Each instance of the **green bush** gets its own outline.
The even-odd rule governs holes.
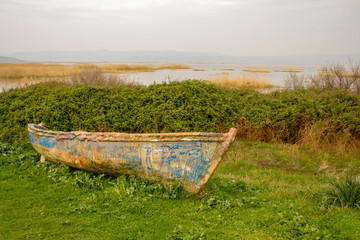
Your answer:
[[[315,128],[324,128],[323,133],[329,138],[344,135],[360,140],[360,96],[350,94],[340,90],[334,91],[315,90],[277,91],[270,94],[263,94],[252,90],[223,88],[203,81],[189,80],[188,81],[157,84],[146,86],[108,86],[68,85],[64,83],[42,83],[19,89],[11,90],[0,94],[0,142],[17,143],[28,142],[27,131],[27,124],[44,122],[48,128],[53,130],[70,131],[79,130],[80,124],[83,131],[105,131],[136,133],[202,131],[211,132],[225,132],[235,125],[239,130],[239,135],[245,137],[258,140],[296,143],[300,139],[302,131],[308,126]]]

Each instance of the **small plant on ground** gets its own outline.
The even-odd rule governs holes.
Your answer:
[[[347,173],[345,178],[338,179],[334,178],[330,181],[330,188],[327,192],[323,200],[323,205],[327,207],[337,206],[346,207],[350,207],[360,209],[360,182],[359,177],[353,173]]]

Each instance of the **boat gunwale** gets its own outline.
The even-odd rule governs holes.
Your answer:
[[[217,146],[213,156],[209,158],[210,164],[207,169],[198,180],[190,183],[185,183],[178,179],[184,186],[187,191],[195,194],[199,193],[209,180],[222,160],[222,158],[236,136],[237,130],[236,128],[232,128],[226,133],[208,133],[204,132],[174,133],[137,134],[117,133],[104,133],[98,132],[92,133],[80,131],[70,132],[53,131],[44,127],[44,124],[28,124],[28,130],[35,138],[42,137],[52,137],[55,141],[70,140],[76,138],[81,141],[88,141],[88,140],[96,142],[132,142],[130,141],[147,142],[153,141],[162,142],[185,142],[190,140],[193,141],[214,142]],[[77,158],[73,159],[70,162],[66,160],[69,156],[62,155],[62,157],[55,159],[49,156],[48,160],[66,164],[73,167],[89,171],[111,174],[108,170],[100,170],[97,168],[84,167],[83,162]],[[154,178],[148,175],[142,175],[138,173],[132,172],[131,173],[150,180],[159,180],[165,184],[169,182],[171,179]],[[48,147],[32,143],[35,149],[41,154],[44,160],[48,155],[45,154],[44,149],[49,149]],[[117,140],[111,139],[105,139],[110,137],[105,134],[114,134],[119,137]],[[159,141],[155,137],[162,137]],[[144,139],[144,135],[149,138]],[[79,144],[74,142],[70,144]],[[65,160],[61,158],[65,156]],[[118,174],[125,174],[122,172]]]
[[[71,132],[55,131],[48,129],[40,124],[28,124],[28,129],[29,133],[34,134],[38,136],[51,137],[56,138],[56,140],[68,140],[76,138],[81,141],[89,141],[120,142],[124,141],[133,142],[187,142],[192,141],[215,142],[222,142],[226,140],[231,130],[227,133],[198,132],[187,132],[165,133],[142,133],[144,134],[134,133],[110,132],[96,132],[74,131]]]

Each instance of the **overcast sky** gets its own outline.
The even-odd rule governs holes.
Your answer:
[[[98,50],[102,49],[126,51],[139,50],[168,50],[200,52],[217,52],[237,56],[301,55],[312,54],[360,54],[360,0],[127,0],[0,0],[0,55],[9,53],[48,50]]]

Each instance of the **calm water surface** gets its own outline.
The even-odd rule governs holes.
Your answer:
[[[0,78],[0,92],[6,91],[10,89],[15,88],[22,85],[20,82],[20,80],[12,79],[4,79]]]
[[[308,65],[304,66],[275,65],[258,65],[236,64],[189,64],[191,69],[170,70],[166,69],[153,72],[118,74],[128,80],[138,82],[142,84],[147,85],[154,83],[159,83],[173,81],[181,81],[191,79],[207,80],[211,76],[222,74],[228,74],[235,77],[237,76],[250,75],[256,76],[262,79],[266,79],[274,85],[279,87],[283,87],[285,79],[288,77],[289,73],[287,72],[273,72],[279,70],[290,67],[303,68],[302,72],[303,74],[316,73],[322,66],[312,66]],[[272,72],[268,73],[249,73],[242,70],[246,68],[251,68],[268,69]],[[194,69],[200,70],[202,71],[194,71]]]

